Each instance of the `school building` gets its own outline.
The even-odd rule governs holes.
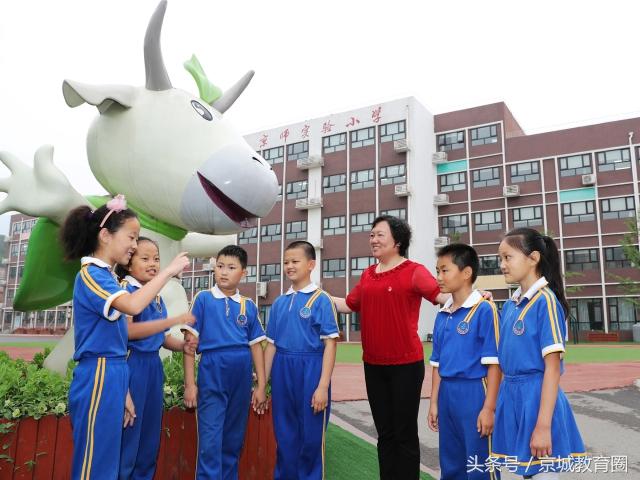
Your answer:
[[[628,279],[640,281],[640,275],[625,257],[621,243],[638,208],[638,161],[640,142],[640,117],[543,133],[527,136],[504,102],[434,115],[414,98],[406,98],[253,133],[244,137],[271,164],[282,186],[278,204],[256,227],[240,234],[237,242],[247,248],[251,262],[243,294],[255,297],[266,321],[274,298],[289,288],[280,264],[285,244],[303,238],[315,245],[318,259],[314,280],[333,295],[344,296],[355,284],[364,268],[373,263],[367,240],[371,222],[378,214],[388,213],[408,219],[415,233],[409,256],[434,271],[435,249],[455,240],[472,244],[482,257],[478,287],[491,290],[497,302],[503,302],[514,290],[500,273],[497,250],[503,232],[525,225],[550,234],[559,245],[571,308],[570,330],[584,340],[630,340],[632,325],[638,321],[637,292],[627,286]],[[345,339],[359,340],[360,320],[357,314],[340,317]],[[420,333],[424,336],[431,331],[435,309],[424,304],[421,314]]]
[[[630,340],[632,325],[638,321],[640,294],[628,286],[628,280],[640,281],[639,270],[626,259],[621,243],[639,206],[640,117],[530,135],[526,135],[504,102],[433,115],[416,98],[409,97],[248,134],[245,138],[271,165],[281,184],[280,198],[271,212],[254,227],[238,235],[238,241],[249,253],[248,275],[240,291],[256,300],[264,321],[268,321],[271,303],[289,287],[281,265],[285,245],[297,239],[306,239],[316,247],[317,265],[313,279],[334,296],[343,296],[356,284],[362,271],[374,262],[368,243],[370,224],[377,215],[386,213],[408,219],[414,234],[409,256],[434,272],[436,248],[456,240],[472,244],[481,255],[481,270],[477,286],[492,291],[497,302],[505,301],[514,290],[500,273],[497,252],[502,233],[515,227],[530,225],[554,237],[562,253],[562,268],[571,305],[570,332],[584,340]],[[29,236],[35,220],[27,215],[12,215],[0,285],[4,290],[2,297],[2,333],[21,328],[67,328],[71,320],[70,303],[42,312],[13,312],[12,300],[21,279]],[[190,301],[197,292],[213,287],[213,265],[208,258],[195,258],[181,280]],[[345,340],[357,341],[360,337],[360,318],[356,314],[340,316]],[[432,329],[435,308],[423,302],[419,332],[425,338]]]

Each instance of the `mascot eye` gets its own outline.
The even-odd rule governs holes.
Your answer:
[[[192,99],[191,104],[195,111],[203,118],[208,121],[211,121],[213,118],[212,114],[201,104],[198,102]]]

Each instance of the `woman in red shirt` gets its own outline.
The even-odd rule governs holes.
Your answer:
[[[411,229],[406,221],[384,214],[374,220],[370,236],[370,243],[372,254],[378,262],[363,272],[359,282],[346,298],[334,298],[338,310],[342,313],[361,312],[361,334],[366,387],[373,418],[378,435],[378,454],[381,479],[406,480],[417,479],[419,475],[420,455],[417,421],[421,388],[425,372],[423,348],[418,332],[419,309],[423,298],[434,304],[444,303],[449,295],[440,293],[437,281],[424,266],[405,258],[411,239]]]

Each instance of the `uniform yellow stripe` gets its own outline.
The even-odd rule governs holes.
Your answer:
[[[519,317],[519,320],[522,320],[528,311],[538,299],[542,294],[542,290],[539,290],[532,298],[525,307]]]
[[[83,272],[85,280],[89,283],[97,290],[100,292],[107,298],[110,296],[110,293],[106,291],[93,279],[88,270],[88,267],[83,267],[80,272]]]
[[[95,405],[91,428],[91,440],[90,445],[89,458],[87,470],[87,480],[91,479],[90,478],[93,457],[94,437],[95,423],[99,406],[101,395],[103,389],[106,363],[106,359],[102,357],[98,361],[102,360],[101,369],[101,374],[100,383]]]
[[[87,435],[85,449],[85,453],[83,459],[83,464],[81,472],[81,480],[85,480],[85,474],[89,449],[89,445],[91,437],[91,433],[92,415],[94,409],[94,405],[96,397],[96,393],[100,382],[100,359],[98,359],[96,366],[96,370],[94,378],[94,384],[91,398],[89,411],[87,421]]]
[[[562,335],[562,331],[560,327],[558,314],[557,309],[557,304],[555,295],[549,288],[545,288],[550,298],[552,303],[555,322],[556,329],[558,337],[561,343],[564,343],[564,338]]]
[[[492,302],[489,302],[493,314],[494,334],[495,335],[496,347],[500,346],[499,345],[499,318],[496,305]]]
[[[472,307],[463,320],[463,322],[467,323],[471,323],[470,322],[474,314],[479,307],[479,306],[486,300],[482,299],[477,304]]]
[[[99,297],[105,300],[109,297],[106,295],[99,290],[95,288],[94,284],[88,279],[87,278],[82,270],[81,269],[80,274],[80,275],[85,285]]]
[[[246,297],[241,296],[240,307],[240,315],[245,315],[246,313]]]
[[[337,310],[331,296],[324,291],[322,291],[322,295],[323,293],[328,299],[332,308],[333,313],[334,317],[334,322],[335,320],[337,330],[339,331],[338,315]]]
[[[322,292],[322,290],[321,289],[317,289],[308,301],[305,306],[309,308],[311,308],[311,307],[315,301],[320,295]]]
[[[542,292],[545,298],[547,307],[548,315],[548,320],[549,320],[553,338],[555,344],[559,343],[556,327],[557,322],[554,319],[554,314],[552,306],[555,302],[549,295],[544,289]]]

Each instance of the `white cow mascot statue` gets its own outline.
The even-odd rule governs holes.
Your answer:
[[[195,56],[184,67],[193,75],[199,90],[199,97],[172,87],[161,55],[160,34],[167,3],[162,0],[149,22],[144,43],[146,82],[144,87],[121,85],[89,85],[70,80],[63,81],[63,98],[71,108],[85,103],[97,107],[99,114],[90,126],[87,138],[87,151],[90,168],[98,181],[111,195],[124,194],[130,207],[138,214],[142,227],[141,234],[158,241],[162,261],[168,262],[181,250],[200,257],[214,256],[223,245],[236,242],[232,234],[254,225],[257,219],[268,214],[277,200],[278,182],[269,164],[224,120],[222,115],[240,95],[251,79],[253,72],[249,72],[225,93],[209,82]],[[25,311],[44,309],[69,301],[72,296],[74,278],[80,266],[78,262],[64,262],[61,247],[57,239],[59,227],[70,210],[81,205],[102,206],[110,197],[84,197],[73,188],[65,176],[53,163],[53,147],[45,144],[35,153],[33,170],[10,153],[0,151],[0,160],[11,170],[11,176],[0,180],[0,190],[8,194],[0,204],[0,212],[17,211],[40,218],[30,236],[23,279],[14,301],[14,308]],[[188,310],[187,297],[179,281],[173,279],[162,292],[170,317]],[[73,351],[73,332],[69,331],[45,361],[48,368],[63,372]]]

